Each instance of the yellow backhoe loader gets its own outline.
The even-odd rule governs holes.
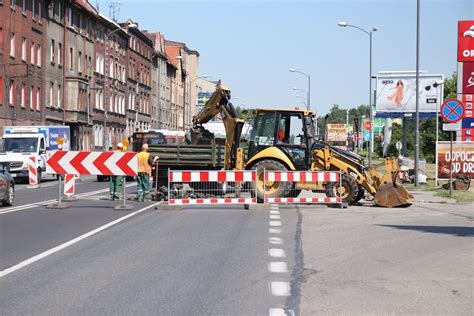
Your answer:
[[[398,181],[398,165],[396,159],[389,159],[385,160],[386,174],[382,177],[375,169],[365,167],[362,157],[349,151],[339,149],[317,139],[315,134],[314,113],[301,110],[257,109],[248,134],[245,151],[241,143],[241,135],[244,122],[237,114],[230,101],[231,96],[230,90],[219,82],[213,95],[200,112],[193,120],[192,137],[194,144],[205,143],[211,140],[201,137],[206,134],[202,124],[206,123],[219,114],[224,124],[226,132],[224,169],[257,169],[257,176],[257,197],[261,202],[263,198],[296,196],[303,190],[318,190],[323,186],[327,195],[331,197],[341,197],[346,203],[355,203],[364,197],[365,191],[372,196],[377,205],[386,207],[409,206],[414,199]],[[263,170],[314,171],[343,171],[343,176],[340,184],[326,183],[311,183],[265,182]]]

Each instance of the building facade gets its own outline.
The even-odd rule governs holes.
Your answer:
[[[2,127],[8,125],[39,125],[43,123],[45,115],[44,108],[44,87],[43,80],[45,73],[45,57],[44,53],[45,31],[45,7],[43,1],[10,1],[0,1],[0,132],[3,132]]]

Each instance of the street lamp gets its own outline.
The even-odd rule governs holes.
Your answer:
[[[311,83],[311,79],[310,75],[307,74],[298,70],[291,68],[290,67],[289,72],[298,73],[303,75],[307,77],[308,81],[308,91],[306,92],[307,94],[307,108],[309,112],[311,106],[310,101],[310,97]]]
[[[106,94],[107,80],[107,75],[106,66],[107,62],[108,46],[107,41],[110,36],[120,30],[124,30],[122,28],[118,28],[104,35],[104,44],[105,48],[104,59],[103,71],[104,75],[103,96],[104,112],[104,120],[103,143],[103,150],[109,150],[108,137],[107,128],[108,110],[108,106]],[[127,29],[134,29],[138,28],[138,25],[130,21],[127,25]]]
[[[378,31],[378,27],[373,26],[370,32],[364,29],[354,25],[349,24],[344,21],[338,22],[338,26],[343,27],[351,27],[359,30],[368,35],[370,40],[369,41],[369,96],[370,118],[371,125],[370,126],[370,138],[369,161],[369,166],[371,166],[374,139],[373,130],[373,124],[374,116],[373,118],[372,95],[372,33]]]

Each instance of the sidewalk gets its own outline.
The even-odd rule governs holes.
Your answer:
[[[436,192],[430,191],[409,191],[415,198],[415,203],[434,203],[453,204],[457,204],[456,200],[452,198],[448,198],[440,196],[437,195]]]

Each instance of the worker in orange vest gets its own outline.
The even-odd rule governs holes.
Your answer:
[[[152,168],[151,166],[155,163],[158,158],[157,156],[154,157],[148,153],[148,144],[142,144],[142,149],[140,153],[138,153],[138,166],[137,189],[137,200],[142,202],[149,201],[150,183],[150,179]]]

